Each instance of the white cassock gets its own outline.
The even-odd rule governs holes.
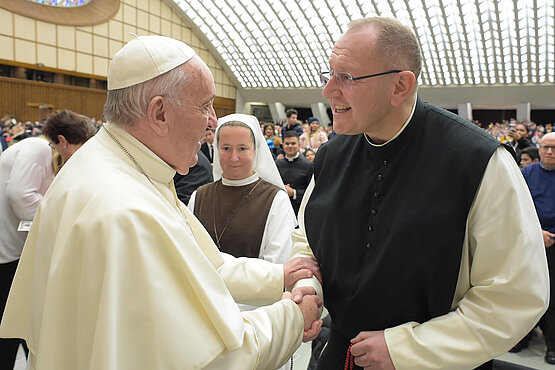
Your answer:
[[[254,369],[269,369],[281,366],[301,343],[303,331],[302,313],[293,301],[280,300],[283,288],[283,266],[256,259],[234,258],[220,254],[209,235],[195,217],[176,197],[172,181],[175,171],[137,140],[116,125],[107,123],[107,128],[143,168],[149,179],[143,174],[104,129],[77,151],[59,173],[42,202],[25,245],[0,328],[0,336],[25,338],[30,350],[30,369]],[[273,304],[248,312],[240,312],[234,301],[256,305]]]

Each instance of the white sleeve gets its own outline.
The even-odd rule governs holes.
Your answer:
[[[224,263],[218,266],[217,270],[236,302],[246,304],[257,306],[264,306],[275,302],[281,299],[284,285],[284,278],[283,265],[273,263],[256,258],[241,257],[237,258],[224,252],[219,252],[223,259]]]
[[[532,329],[545,311],[549,301],[549,282],[546,258],[540,226],[529,191],[523,177],[512,156],[503,148],[499,148],[490,159],[468,217],[458,284],[452,312],[423,323],[411,322],[385,330],[385,338],[393,363],[397,369],[412,369],[435,368],[464,369],[473,368],[507,351]]]
[[[280,190],[276,193],[267,217],[260,250],[259,254],[259,258],[263,259],[270,262],[283,264],[288,261],[290,255],[292,250],[292,243],[291,234],[296,225],[296,218],[290,201],[285,191]]]
[[[20,220],[33,220],[34,216],[43,197],[41,190],[45,188],[45,181],[51,182],[53,178],[50,167],[48,165],[51,160],[51,149],[48,147],[45,149],[37,145],[37,148],[31,148],[33,151],[24,155],[19,155],[15,164],[10,173],[6,188],[6,196],[9,204],[16,217]]]
[[[284,365],[301,343],[304,323],[301,311],[293,301],[282,300],[270,306],[260,308],[247,312],[242,312],[245,325],[244,339],[240,349],[232,352],[227,351],[222,354],[205,368],[216,370],[274,369]]]
[[[187,207],[193,214],[194,212],[194,208],[196,196],[197,191],[195,190],[191,195],[191,196],[187,205]]]

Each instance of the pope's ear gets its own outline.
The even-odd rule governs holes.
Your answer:
[[[166,136],[168,133],[167,114],[168,102],[162,96],[156,96],[152,98],[147,107],[146,117],[148,121],[150,126],[158,136]]]
[[[402,71],[397,73],[397,77],[395,81],[395,85],[393,93],[391,97],[391,103],[393,106],[397,106],[403,103],[408,97],[412,95],[413,90],[416,84],[416,77],[412,71]]]

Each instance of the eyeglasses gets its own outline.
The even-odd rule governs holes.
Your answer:
[[[48,144],[52,149],[56,149],[55,148],[52,141],[49,141]]]
[[[336,73],[328,72],[321,72],[320,77],[321,83],[325,86],[331,78],[335,76],[338,84],[341,87],[352,89],[353,87],[353,81],[362,79],[375,77],[388,74],[396,73],[400,73],[402,70],[389,70],[389,71],[368,75],[357,77],[353,77],[350,73],[344,72],[334,72]]]
[[[541,145],[540,148],[541,149],[548,151],[550,148],[553,151],[555,151],[555,145]]]

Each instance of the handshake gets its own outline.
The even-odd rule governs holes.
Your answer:
[[[323,321],[319,319],[320,317],[320,309],[322,306],[322,302],[321,298],[317,296],[314,288],[307,286],[293,288],[291,292],[287,292],[283,293],[282,299],[289,299],[294,301],[299,307],[303,315],[304,325],[303,342],[307,342],[316,338],[320,332]],[[313,258],[306,258],[300,257],[287,262],[284,266],[284,283],[285,287],[289,287],[296,283],[299,279],[316,277],[321,284],[322,280],[317,261]]]

